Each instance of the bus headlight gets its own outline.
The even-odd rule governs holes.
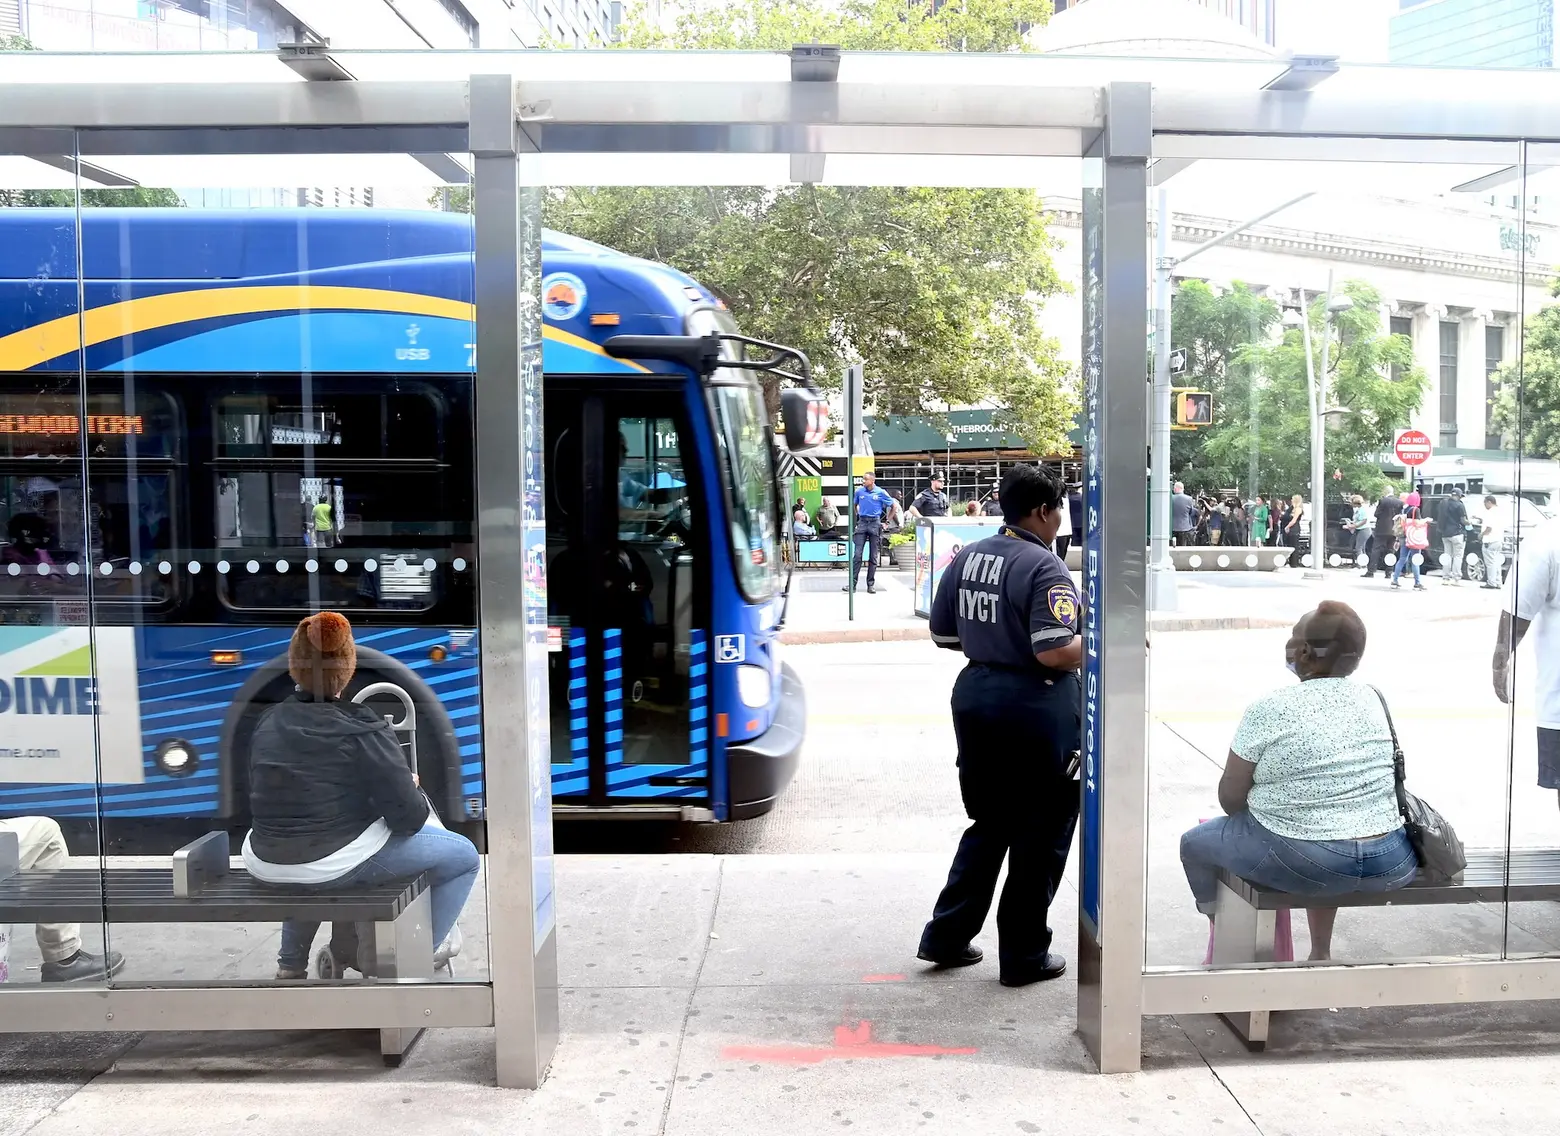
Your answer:
[[[162,742],[154,755],[158,767],[171,776],[183,776],[192,773],[198,763],[198,754],[194,746],[184,740],[175,738]]]
[[[765,667],[755,665],[745,664],[737,667],[737,680],[739,696],[744,704],[751,708],[760,708],[767,707],[770,701],[772,685],[770,674]]]

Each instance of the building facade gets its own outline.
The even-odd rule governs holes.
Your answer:
[[[1261,41],[1271,46],[1276,44],[1276,33],[1275,29],[1277,0],[1191,0],[1196,4],[1231,19],[1249,31]],[[1055,0],[1054,7],[1057,14],[1087,3],[1091,0]]]
[[[574,47],[600,46],[613,39],[623,11],[620,0],[0,0],[0,34],[20,34],[39,49],[52,51],[231,50],[274,50],[279,43],[326,38],[334,47],[370,49],[511,49],[549,44]]]
[[[1554,67],[1556,60],[1555,27],[1556,0],[1400,0],[1400,11],[1390,20],[1389,55],[1391,63],[1469,67]]]

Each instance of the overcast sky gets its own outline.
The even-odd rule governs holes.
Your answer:
[[[1388,61],[1388,20],[1398,9],[1397,0],[1278,0],[1276,23],[1279,48],[1302,52],[1334,54],[1350,62],[1384,63]]]

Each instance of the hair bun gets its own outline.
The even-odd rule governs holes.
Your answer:
[[[306,619],[306,635],[313,646],[326,656],[340,654],[352,641],[352,634],[350,624],[344,616],[335,612],[323,612]]]

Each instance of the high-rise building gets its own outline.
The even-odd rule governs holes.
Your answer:
[[[1556,0],[1400,0],[1400,11],[1390,19],[1389,56],[1392,63],[1476,67],[1552,67],[1556,65],[1555,19]]]
[[[1261,41],[1271,46],[1276,44],[1275,24],[1277,0],[1191,0],[1196,4],[1225,16],[1246,28]],[[1076,7],[1091,0],[1055,0],[1054,7],[1057,13]]]
[[[40,49],[57,51],[196,50],[267,50],[283,42],[322,37],[338,48],[412,49],[515,48],[554,44],[575,47],[599,46],[614,38],[623,6],[616,0],[0,0],[0,34],[20,34]]]

